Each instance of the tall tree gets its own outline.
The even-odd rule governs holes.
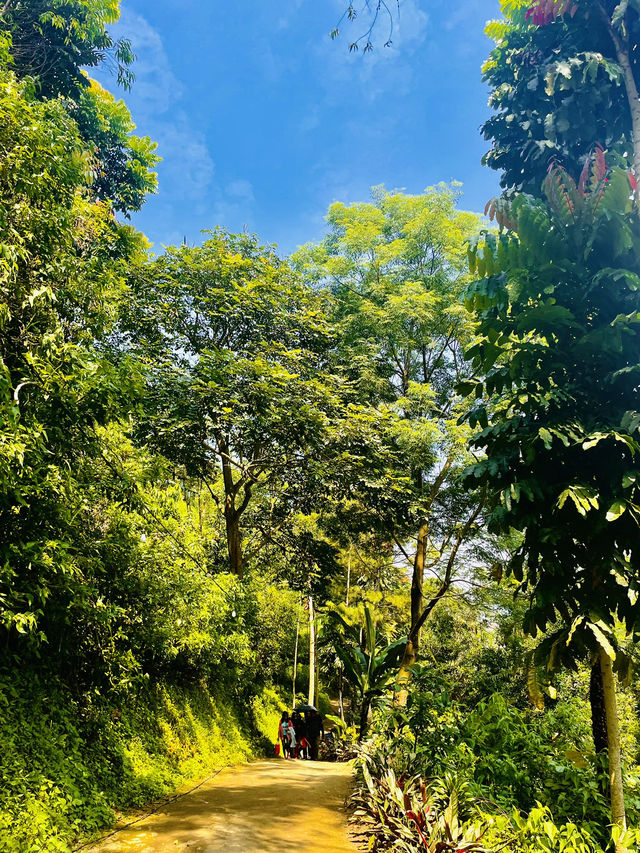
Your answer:
[[[152,170],[159,160],[155,152],[157,146],[148,138],[134,135],[135,126],[125,104],[115,99],[87,75],[85,69],[116,62],[118,83],[129,89],[134,78],[130,67],[134,59],[128,40],[114,41],[106,28],[119,17],[119,0],[56,0],[52,2],[8,0],[0,10],[0,35],[7,40],[9,52],[8,62],[18,78],[32,80],[37,98],[42,99],[62,98],[64,105],[75,121],[85,148],[91,155],[92,194],[99,200],[110,205],[113,210],[125,214],[141,208],[148,193],[156,191],[157,178]]]
[[[404,511],[388,513],[384,503],[373,494],[362,502],[372,529],[383,530],[411,567],[412,579],[410,630],[402,670],[406,678],[418,653],[420,629],[435,603],[450,587],[463,542],[478,529],[478,502],[461,496],[455,478],[470,460],[465,447],[466,431],[457,424],[460,402],[453,389],[466,373],[461,348],[471,335],[470,317],[458,299],[467,279],[464,241],[479,230],[478,216],[457,210],[458,187],[441,184],[416,197],[374,188],[372,203],[331,206],[328,217],[330,233],[321,245],[303,247],[294,257],[294,262],[313,283],[325,285],[332,293],[335,318],[339,332],[338,356],[361,402],[381,418],[377,441],[383,440],[389,449],[381,455],[388,471],[377,473],[386,484],[380,491],[404,500]],[[428,571],[437,573],[436,597],[424,608],[424,578]],[[362,427],[367,415],[362,411],[358,422]]]
[[[491,87],[490,104],[496,113],[483,127],[485,138],[492,141],[492,148],[484,160],[490,167],[502,171],[502,186],[539,194],[549,164],[553,161],[563,165],[576,180],[589,151],[597,143],[634,165],[635,176],[640,178],[640,105],[638,94],[640,67],[635,47],[640,36],[640,6],[633,0],[502,0],[505,20],[488,23],[487,34],[495,40],[496,46],[484,67],[484,77]]]
[[[12,66],[19,78],[30,77],[36,82],[40,96],[46,98],[61,96],[76,98],[90,84],[83,68],[97,66],[109,58],[115,62],[119,83],[129,86],[133,77],[130,66],[134,58],[128,40],[115,41],[106,29],[119,18],[119,0],[5,0],[0,10],[0,30],[10,36],[12,48]]]
[[[148,194],[155,192],[157,187],[157,174],[151,170],[161,160],[156,153],[157,145],[148,136],[141,137],[134,134],[135,126],[126,104],[117,99],[93,80],[76,100],[70,99],[65,101],[66,108],[77,123],[80,135],[92,156],[92,174],[91,193],[97,199],[110,205],[113,211],[127,215],[132,211],[140,210]]]
[[[485,137],[494,141],[486,160],[491,166],[503,170],[503,186],[538,193],[550,163],[561,164],[577,182],[595,144],[606,145],[610,162],[629,164],[634,169],[629,181],[638,201],[637,178],[640,171],[640,109],[638,105],[638,66],[636,46],[640,32],[637,3],[602,0],[536,0],[532,2],[502,3],[506,21],[489,23],[487,31],[496,41],[496,47],[485,67],[485,77],[493,87],[491,103],[498,114],[484,126]],[[600,750],[607,737],[607,727],[603,715],[604,705],[601,667],[595,654],[592,672],[592,723],[596,748]],[[569,207],[575,200],[568,198]]]
[[[330,411],[338,404],[335,381],[325,367],[330,336],[321,301],[272,250],[261,247],[255,238],[216,231],[199,248],[172,248],[154,262],[142,267],[134,283],[136,298],[130,317],[134,336],[139,336],[149,361],[148,414],[142,433],[145,439],[208,484],[212,492],[221,474],[229,560],[233,573],[242,575],[245,562],[242,519],[257,491],[278,505],[280,528],[307,496],[301,472],[319,463]],[[274,530],[264,529],[253,553],[270,541]]]
[[[123,267],[142,250],[143,241],[131,228],[117,225],[108,207],[90,198],[91,159],[74,123],[59,100],[36,100],[31,87],[0,68],[0,109],[3,119],[0,134],[0,241],[2,257],[0,264],[0,453],[2,457],[0,484],[0,605],[4,624],[13,643],[14,631],[35,639],[62,637],[70,599],[82,600],[87,588],[87,545],[80,521],[87,509],[79,482],[87,473],[88,460],[98,458],[102,450],[94,428],[128,412],[136,375],[126,361],[114,356],[106,342],[113,326],[124,287]]]
[[[607,715],[613,822],[624,827],[624,806],[611,660],[616,658],[613,637],[618,619],[634,636],[640,627],[640,610],[637,599],[639,522],[636,465],[640,416],[636,414],[640,334],[639,222],[631,207],[631,185],[627,171],[607,168],[601,149],[588,160],[578,183],[564,170],[555,166],[545,181],[546,202],[519,194],[513,201],[497,200],[491,209],[501,228],[499,235],[488,233],[471,248],[471,260],[481,279],[467,289],[467,304],[478,313],[480,338],[466,353],[482,378],[468,386],[478,400],[468,419],[482,428],[471,443],[488,457],[470,467],[464,478],[471,489],[481,484],[487,489],[490,528],[496,531],[519,530],[524,539],[509,561],[509,569],[530,595],[525,628],[532,634],[562,625],[552,640],[550,655],[558,660],[569,641],[600,655]]]

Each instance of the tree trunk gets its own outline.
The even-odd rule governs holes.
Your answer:
[[[358,740],[362,741],[367,733],[368,725],[368,719],[371,701],[363,696],[362,703],[360,719],[360,728]]]
[[[606,753],[608,746],[608,738],[606,713],[602,674],[599,657],[591,667],[590,680],[590,687],[589,694],[591,710],[591,722],[594,747],[596,754],[601,754]]]
[[[319,658],[317,644],[318,646],[318,636],[317,625],[314,633],[315,649],[315,664],[316,668],[315,673],[314,688],[315,688],[313,705],[317,708],[319,705]]]
[[[599,760],[596,767],[598,789],[603,797],[609,797],[609,791],[607,767],[608,734],[607,729],[606,712],[602,679],[602,672],[598,655],[591,668],[589,695],[591,714],[591,727],[595,753]]]
[[[297,676],[298,654],[299,643],[300,623],[300,618],[302,606],[302,602],[301,600],[298,610],[296,626],[296,633],[294,655],[293,675],[292,684],[292,708],[295,708],[296,704],[296,684]]]
[[[343,667],[341,662],[339,669],[338,703],[339,715],[342,722],[345,723],[344,702],[343,686],[344,684]]]
[[[351,577],[351,544],[349,545],[348,560],[347,572],[346,587],[346,591],[345,602],[346,606],[349,606],[350,587]]]
[[[225,507],[225,518],[227,542],[230,566],[231,573],[242,579],[244,570],[240,526],[239,522],[240,518],[239,514],[233,506]]]
[[[313,604],[313,599],[310,594],[308,598],[309,610],[309,673],[308,696],[308,704],[314,705],[316,689],[315,684],[316,668],[316,664],[315,624],[315,620]]]
[[[240,518],[243,510],[236,507],[236,497],[239,487],[234,483],[232,463],[228,442],[224,439],[218,439],[219,454],[221,459],[225,499],[224,511],[228,552],[231,572],[239,578],[243,578],[243,559],[240,526]]]
[[[611,808],[611,823],[626,830],[626,820],[620,749],[620,740],[617,710],[615,682],[611,659],[602,647],[599,653],[608,736],[608,755]],[[616,844],[616,853],[622,853],[625,849],[622,845]]]
[[[423,595],[424,567],[429,528],[425,521],[420,528],[414,561],[411,591],[411,623],[410,632],[403,657],[398,678],[398,686],[394,701],[396,705],[405,706],[407,701],[408,691],[408,684],[410,677],[410,668],[415,664],[419,650],[420,638],[420,631],[416,627],[422,615],[423,605]]]

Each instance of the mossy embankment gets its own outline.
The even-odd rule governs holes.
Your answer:
[[[281,703],[276,691],[266,688],[247,702],[231,694],[230,690],[203,682],[189,685],[147,684],[118,701],[85,694],[80,699],[58,682],[25,674],[0,677],[0,852],[10,853],[67,853],[85,838],[114,823],[119,812],[158,799],[220,767],[248,760],[262,751],[276,729]]]

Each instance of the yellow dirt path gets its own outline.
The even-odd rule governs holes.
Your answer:
[[[270,760],[227,769],[195,791],[165,806],[158,812],[91,849],[90,853],[247,853],[354,853],[358,848],[348,837],[343,804],[348,791],[352,770],[345,764],[298,761]]]

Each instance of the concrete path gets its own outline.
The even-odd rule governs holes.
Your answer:
[[[279,760],[275,759],[227,769],[195,791],[163,807],[159,811],[92,848],[88,853],[228,853],[354,853],[358,849],[348,836],[343,804],[349,788],[351,769],[347,764]]]

